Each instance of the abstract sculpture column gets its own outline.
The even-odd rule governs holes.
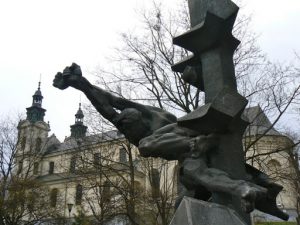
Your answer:
[[[212,154],[210,159],[212,168],[220,169],[228,174],[232,179],[245,180],[246,174],[244,160],[244,153],[242,143],[242,136],[248,123],[241,118],[242,113],[247,104],[247,100],[237,93],[237,89],[233,59],[233,54],[240,42],[232,35],[233,26],[239,9],[234,3],[229,0],[188,0],[189,5],[191,22],[191,29],[187,32],[173,39],[173,43],[188,50],[193,53],[193,56],[183,60],[172,67],[174,71],[183,72],[183,79],[205,92],[205,105],[177,120],[179,125],[185,127],[198,131],[201,134],[207,134],[216,133],[221,137],[217,154]],[[241,208],[240,200],[228,194],[214,192],[212,196],[212,202],[221,204],[234,210],[246,224],[251,224],[249,214],[244,213]]]

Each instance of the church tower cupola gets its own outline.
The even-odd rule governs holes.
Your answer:
[[[33,97],[32,106],[26,109],[27,111],[27,120],[28,120],[33,123],[37,122],[38,121],[44,121],[44,117],[46,110],[42,108],[42,101],[43,97],[40,88],[41,82],[39,82],[38,88],[32,97]]]
[[[75,124],[83,124],[83,120],[84,116],[83,112],[81,108],[81,103],[79,103],[79,108],[76,114],[75,115]]]
[[[40,89],[41,82],[39,82],[37,91],[34,93],[33,97],[33,101],[32,105],[40,107],[42,106],[42,101],[43,97]]]
[[[82,138],[86,136],[87,126],[83,125],[83,120],[84,116],[83,112],[81,108],[81,102],[79,105],[79,108],[76,114],[75,115],[75,124],[73,125],[71,125],[71,137],[78,138]]]

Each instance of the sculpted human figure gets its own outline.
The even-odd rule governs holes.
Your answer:
[[[178,126],[176,117],[172,114],[156,107],[140,104],[115,96],[104,90],[91,84],[88,80],[83,77],[79,66],[74,63],[70,67],[66,67],[63,73],[57,73],[53,82],[54,86],[62,90],[70,86],[83,92],[102,116],[108,120],[133,144],[138,147],[142,156],[147,157],[160,157],[169,160],[178,160],[181,166],[180,171],[180,180],[184,187],[183,195],[188,195],[199,199],[208,200],[211,192],[223,192],[238,196],[241,200],[241,204],[246,212],[251,212],[255,207],[260,210],[282,218],[286,215],[276,207],[276,197],[279,191],[280,186],[274,191],[274,184],[270,182],[257,171],[253,172],[250,166],[249,181],[237,180],[233,180],[224,172],[210,167],[209,162],[210,154],[218,150],[218,136],[213,134],[209,135],[199,135],[196,131]],[[261,204],[260,201],[267,201],[272,205]],[[272,191],[271,196],[268,192]]]
[[[83,77],[80,67],[74,63],[69,67],[65,68],[64,73],[57,73],[54,80],[53,85],[60,89],[64,89],[70,86],[79,90],[82,91],[101,115],[108,120],[120,131],[121,131],[130,142],[137,146],[141,139],[153,133],[153,131],[171,123],[176,123],[176,117],[169,113],[156,107],[148,106],[133,102],[113,95],[91,84],[87,79]],[[119,114],[115,109],[122,111]]]

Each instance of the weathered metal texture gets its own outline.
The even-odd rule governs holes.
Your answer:
[[[182,201],[175,214],[170,224],[171,225],[223,225],[227,224],[234,225],[246,225],[238,216],[235,211],[228,209],[228,208],[218,204],[205,202],[190,198],[185,197]]]
[[[205,105],[190,113],[178,120],[178,125],[195,130],[202,134],[218,133],[220,136],[220,143],[217,151],[209,156],[210,167],[226,172],[231,179],[244,180],[246,177],[246,172],[244,164],[244,155],[242,143],[242,135],[247,125],[246,121],[242,120],[241,115],[247,104],[247,100],[242,96],[238,94],[233,59],[233,54],[240,42],[232,35],[233,26],[239,9],[234,3],[229,0],[188,0],[189,5],[191,22],[191,29],[187,32],[173,39],[173,43],[191,51],[194,55],[173,66],[173,70],[184,70],[183,79],[193,85],[199,88],[205,92]],[[235,210],[246,224],[251,224],[249,215],[243,212],[239,199],[227,193],[212,192],[213,202],[222,204]],[[224,222],[220,224],[234,224]]]

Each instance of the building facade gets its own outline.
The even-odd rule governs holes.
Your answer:
[[[126,224],[130,221],[135,221],[139,224],[154,224],[158,221],[165,220],[167,225],[173,209],[173,202],[176,191],[176,186],[173,179],[176,162],[169,162],[151,159],[142,159],[139,155],[137,149],[126,141],[121,133],[117,131],[112,131],[87,136],[87,128],[84,124],[84,116],[80,104],[75,117],[75,123],[70,126],[71,134],[61,143],[54,134],[49,135],[50,128],[48,123],[44,122],[45,109],[42,108],[42,97],[40,86],[33,96],[33,102],[31,107],[27,108],[27,118],[19,123],[18,130],[19,140],[16,161],[18,174],[22,176],[28,175],[46,187],[49,192],[49,207],[59,208],[60,217],[74,220],[79,216],[83,215],[97,224]],[[159,207],[163,207],[165,212],[161,213]]]
[[[59,208],[60,217],[75,220],[80,217],[89,219],[97,224],[125,224],[129,223],[144,224],[169,224],[174,209],[173,207],[177,193],[177,169],[176,162],[169,162],[157,159],[144,159],[140,157],[136,148],[128,143],[118,131],[111,131],[99,134],[87,135],[87,128],[84,124],[84,115],[80,105],[75,117],[75,123],[71,126],[71,135],[61,143],[54,134],[49,135],[50,128],[49,124],[44,122],[44,117],[46,110],[42,108],[42,101],[43,97],[39,86],[33,97],[32,107],[27,108],[27,118],[18,124],[19,140],[16,161],[18,174],[29,174],[49,190],[49,206],[53,208]],[[288,156],[285,150],[292,145],[292,141],[287,137],[281,134],[271,126],[270,122],[259,106],[245,110],[245,116],[250,119],[251,124],[246,131],[244,140],[246,154],[248,162],[269,175],[276,182],[284,186],[284,190],[277,200],[280,207],[292,214],[296,206],[294,189],[285,178],[292,172]],[[261,218],[262,214],[256,213],[255,216]],[[276,152],[270,155],[271,151]]]
[[[277,206],[290,215],[290,220],[294,221],[297,216],[296,210],[297,202],[297,191],[294,182],[296,172],[290,155],[294,150],[294,142],[287,136],[282,134],[275,129],[272,124],[263,111],[259,106],[256,106],[245,110],[244,114],[248,119],[250,123],[245,133],[244,141],[247,163],[252,165],[268,175],[274,182],[283,186],[283,189],[277,197]],[[276,218],[256,211],[253,216],[258,221],[279,220]]]

